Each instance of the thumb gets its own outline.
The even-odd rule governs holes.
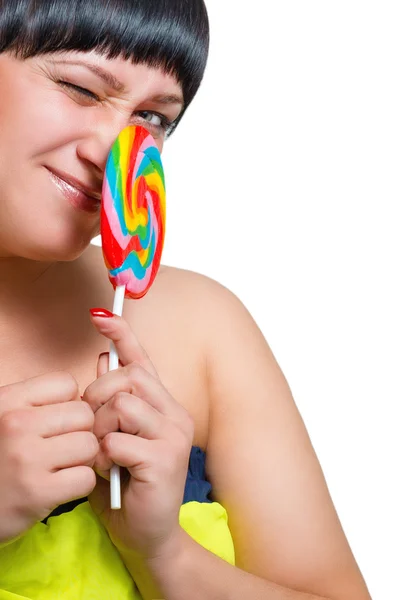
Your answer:
[[[156,370],[146,352],[139,342],[135,334],[125,319],[102,308],[94,308],[90,310],[91,320],[93,324],[99,332],[101,334],[113,342],[117,351],[120,362],[125,366],[134,362],[138,363],[154,377],[158,377]]]

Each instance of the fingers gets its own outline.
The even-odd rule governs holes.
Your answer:
[[[139,481],[154,483],[160,480],[171,481],[178,476],[180,472],[187,473],[187,467],[191,446],[191,442],[184,437],[178,437],[175,441],[159,440],[149,440],[119,432],[108,434],[101,444],[101,451],[97,457],[94,468],[103,478],[108,479],[108,474],[113,464],[127,469],[132,477]]]
[[[166,417],[142,400],[130,394],[121,393],[105,404],[98,410],[95,416],[94,432],[99,441],[99,451],[94,466],[98,473],[104,478],[108,478],[107,472],[114,463],[129,469],[139,466],[140,462],[144,462],[154,456],[154,450],[160,446],[167,450],[160,450],[160,460],[170,459],[170,455],[177,447],[183,451],[185,447],[187,457],[193,441],[194,427],[190,416],[180,424],[176,423]],[[142,454],[136,454],[138,448]]]
[[[157,377],[157,373],[145,350],[143,349],[134,333],[125,319],[116,315],[111,317],[95,316],[91,312],[91,320],[99,332],[107,338],[114,342],[120,361],[124,366],[136,361],[145,369],[155,377]]]
[[[173,398],[160,382],[141,366],[137,362],[107,373],[103,375],[93,382],[85,391],[83,398],[90,405],[94,412],[104,405],[118,393],[123,392],[131,394],[145,401],[156,410],[177,422],[181,422],[185,417],[185,409],[178,403]]]
[[[97,411],[94,429],[94,433],[98,440],[102,440],[108,434],[112,432],[119,431],[134,435],[138,435],[146,439],[158,439],[164,436],[165,432],[170,422],[166,419],[158,411],[142,400],[130,394],[121,392],[117,394]]]
[[[48,439],[45,444],[45,448],[49,458],[49,469],[54,471],[83,465],[92,466],[99,451],[99,444],[95,435],[90,432],[73,432],[56,437]]]
[[[93,469],[89,466],[77,466],[60,470],[50,475],[51,479],[49,484],[55,492],[54,503],[55,507],[69,501],[81,498],[86,497],[92,492],[96,484],[96,475]]]
[[[109,478],[109,471],[114,464],[127,468],[131,475],[134,475],[134,471],[142,465],[146,468],[150,466],[151,460],[153,453],[151,450],[151,442],[139,437],[129,435],[124,433],[115,432],[108,435],[101,444],[101,450],[96,459],[94,467],[97,473],[106,478]],[[154,445],[158,446],[160,442],[153,442]]]
[[[94,420],[94,414],[90,407],[85,402],[79,401],[64,403],[56,405],[43,406],[10,411],[2,417],[2,431],[14,437],[23,436],[28,432],[33,433],[43,438],[47,438],[77,431],[92,431]]]
[[[38,433],[41,437],[46,438],[57,436],[72,432],[87,431],[92,431],[94,423],[94,414],[90,406],[81,400],[76,402],[65,403],[55,406],[47,406],[38,408],[34,416],[38,422]]]
[[[80,399],[78,385],[75,379],[70,374],[63,372],[55,372],[42,375],[20,382],[1,387],[0,390],[0,416],[7,411],[30,406],[34,407],[62,403]]]

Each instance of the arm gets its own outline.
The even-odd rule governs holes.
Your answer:
[[[144,600],[218,600],[332,600],[321,596],[292,590],[251,574],[229,564],[206,550],[192,539],[186,532],[182,532],[176,544],[167,555],[142,564],[138,559],[133,559],[129,556],[122,556]],[[363,596],[365,600],[369,600],[369,596]],[[358,596],[358,600],[362,600],[362,596]]]
[[[162,598],[166,600],[244,599],[292,600],[328,598],[335,600],[370,600],[370,596],[344,534],[328,491],[322,471],[301,418],[284,377],[260,331],[247,311],[235,297],[219,285],[212,283],[210,293],[205,295],[204,304],[206,315],[204,329],[207,333],[207,372],[210,394],[210,434],[207,452],[207,470],[216,498],[227,510],[235,546],[237,567],[233,567],[206,551],[184,534],[178,546],[165,557],[147,564],[149,575],[133,573],[145,599]],[[148,593],[148,576],[155,582],[155,595]]]
[[[208,368],[211,400],[210,435],[208,446],[208,474],[218,499],[228,511],[230,528],[234,539],[237,566],[257,576],[286,587],[339,600],[369,600],[370,596],[344,534],[328,491],[324,477],[303,422],[284,377],[270,349],[250,315],[236,297],[218,285],[211,306],[210,319],[213,323]]]

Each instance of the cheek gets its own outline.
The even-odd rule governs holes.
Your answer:
[[[61,108],[61,103],[55,101],[55,95],[40,93],[34,87],[29,95],[26,86],[20,84],[9,87],[8,94],[0,94],[0,187],[4,195],[4,203],[13,198],[13,207],[32,205],[33,198],[37,200],[38,206],[43,206],[45,199],[42,194],[44,176],[42,172],[42,166],[46,153],[51,154],[61,147],[72,134],[71,120],[63,117],[66,111]],[[30,197],[32,202],[27,202]]]
[[[18,81],[9,76],[2,78],[2,92],[0,96],[0,253],[13,254],[41,260],[47,258],[62,260],[71,259],[82,252],[92,237],[98,233],[97,219],[91,223],[75,217],[60,199],[52,186],[43,165],[50,156],[58,155],[58,151],[79,135],[84,122],[79,117],[79,107],[62,93],[46,86],[34,86],[28,77]]]
[[[59,90],[41,89],[20,85],[15,85],[8,94],[0,99],[0,129],[1,133],[0,146],[2,157],[5,151],[19,161],[25,158],[33,158],[46,152],[54,150],[75,139],[80,132],[80,127],[83,123],[77,106]]]
[[[52,151],[64,146],[76,138],[79,130],[80,121],[77,110],[73,110],[67,103],[65,98],[61,98],[59,93],[55,92],[44,97],[39,97],[37,103],[30,112],[30,124],[26,126],[29,127],[30,135],[33,142],[31,149],[32,155],[38,155]]]

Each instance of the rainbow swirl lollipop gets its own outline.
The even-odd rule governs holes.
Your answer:
[[[141,127],[130,126],[122,131],[112,146],[107,162],[102,192],[101,229],[102,249],[110,280],[115,290],[119,286],[125,286],[125,297],[139,299],[145,295],[155,279],[160,263],[164,243],[166,211],[164,174],[159,151],[152,137],[147,130]]]

